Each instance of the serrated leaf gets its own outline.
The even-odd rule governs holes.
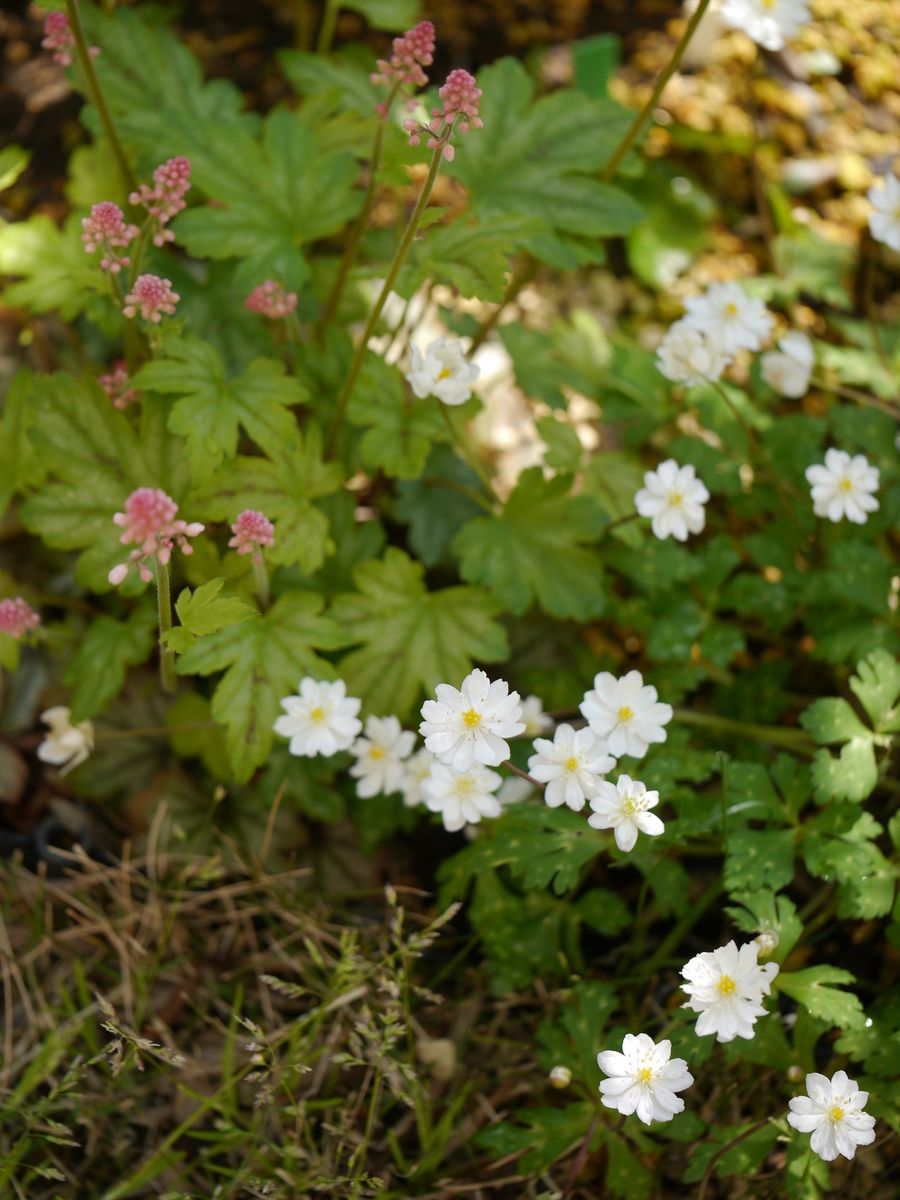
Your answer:
[[[776,891],[792,881],[794,873],[795,834],[793,830],[757,830],[745,829],[729,833],[728,848],[723,875],[725,887],[730,893],[756,890],[766,886]]]
[[[103,280],[88,256],[80,239],[81,219],[73,214],[60,229],[47,215],[38,213],[25,220],[0,226],[0,277],[19,278],[4,289],[3,297],[8,305],[24,307],[38,313],[57,311],[64,320],[72,320],[87,309],[98,296]]]
[[[437,445],[432,449],[420,479],[399,482],[394,510],[397,517],[408,524],[409,547],[428,568],[447,558],[452,539],[464,524],[484,510],[475,498],[483,494],[481,484],[475,472],[446,445]]]
[[[900,709],[897,704],[900,697],[900,663],[884,649],[877,649],[857,665],[856,673],[850,680],[850,686],[864,707],[875,729],[881,733],[900,731]]]
[[[683,1177],[686,1182],[696,1182],[702,1179],[710,1163],[715,1159],[714,1175],[720,1179],[737,1174],[745,1178],[751,1177],[759,1168],[773,1147],[779,1135],[779,1129],[773,1122],[754,1131],[754,1122],[743,1125],[713,1129],[701,1143],[694,1147],[688,1166]],[[732,1141],[737,1143],[726,1149]]]
[[[820,745],[844,742],[858,737],[867,738],[871,736],[871,732],[860,720],[847,701],[840,698],[823,698],[814,702],[801,714],[800,723]]]
[[[511,259],[521,247],[524,238],[537,230],[537,222],[513,215],[478,223],[461,219],[428,231],[415,242],[408,260],[398,279],[395,289],[403,298],[409,298],[429,279],[454,286],[463,297],[497,302],[502,299]]]
[[[34,419],[31,397],[33,377],[28,368],[21,368],[14,373],[5,394],[0,422],[0,513],[4,512],[14,492],[27,485],[36,486],[42,482],[46,474],[47,466],[30,432]]]
[[[824,749],[817,751],[812,763],[812,778],[817,802],[824,803],[833,800],[849,800],[859,802],[867,798],[876,787],[878,776],[873,743],[870,735],[865,738],[857,738],[845,744],[837,758]]]
[[[184,589],[179,596],[175,606],[180,624],[162,635],[162,641],[176,653],[183,654],[197,643],[198,638],[257,616],[256,609],[236,597],[218,598],[225,581],[220,578],[208,581],[194,590]]]
[[[370,352],[366,357],[347,414],[349,422],[366,429],[358,446],[363,466],[370,470],[379,469],[397,479],[413,479],[419,477],[434,443],[447,439],[447,429],[440,411],[440,402],[431,396],[421,401],[409,392],[398,369]]]
[[[331,610],[332,616],[347,632],[347,642],[362,645],[344,658],[339,667],[351,693],[362,696],[367,709],[376,713],[395,713],[403,718],[419,701],[423,691],[432,691],[440,682],[461,681],[475,662],[496,662],[507,655],[506,633],[494,619],[498,605],[481,589],[459,586],[428,592],[424,580],[424,567],[397,548],[388,548],[382,560],[365,562],[353,574],[359,592],[339,595]]]
[[[240,427],[262,449],[272,455],[284,452],[298,439],[296,420],[289,408],[306,400],[306,391],[297,380],[285,374],[283,364],[274,360],[256,359],[239,378],[227,380],[224,363],[215,348],[192,336],[170,340],[165,345],[165,357],[146,364],[134,375],[133,382],[137,388],[179,397],[171,407],[168,428],[184,437],[191,466],[198,479],[206,479],[224,460],[236,456]]]
[[[584,1138],[591,1125],[594,1109],[589,1102],[579,1101],[564,1108],[534,1107],[517,1111],[515,1115],[516,1123],[507,1121],[482,1131],[476,1136],[476,1143],[494,1159],[504,1159],[518,1151],[527,1150],[517,1161],[518,1168],[537,1178],[564,1154]],[[602,1129],[597,1129],[591,1140],[591,1148],[597,1148],[604,1136]]]
[[[734,897],[743,907],[729,907],[726,911],[739,929],[752,935],[764,930],[772,930],[778,935],[778,945],[772,956],[773,961],[781,963],[787,958],[802,933],[803,926],[797,915],[796,905],[786,896],[776,895],[767,887],[753,893]]]
[[[531,468],[523,473],[500,515],[478,518],[466,524],[454,540],[453,551],[459,556],[461,573],[468,581],[485,585],[512,614],[521,615],[536,601],[551,616],[587,620],[600,614],[605,606],[600,560],[583,546],[599,537],[603,522],[594,501],[587,496],[570,496],[571,478],[562,474],[546,481],[540,468]]]
[[[851,973],[836,967],[822,965],[782,974],[777,977],[775,988],[804,1006],[811,1015],[828,1023],[843,1028],[857,1028],[865,1025],[865,1017],[860,1000],[855,994],[843,991],[828,985],[853,983],[854,977]]]
[[[308,592],[292,592],[279,598],[260,619],[236,624],[202,638],[177,661],[178,673],[207,675],[224,670],[212,699],[212,717],[225,726],[232,769],[238,782],[245,782],[266,758],[273,741],[273,725],[281,698],[295,693],[299,680],[308,673],[320,679],[335,678],[334,667],[318,655],[316,650],[333,650],[345,644],[345,636],[333,619],[322,615],[323,598]]]
[[[121,690],[125,682],[127,668],[144,662],[150,654],[155,640],[156,612],[153,604],[141,604],[124,623],[104,615],[93,620],[80,643],[78,651],[66,671],[65,682],[73,688],[70,701],[72,723],[76,723],[99,713]]]
[[[583,454],[583,448],[576,430],[570,425],[551,416],[536,420],[536,427],[539,435],[546,448],[543,460],[547,466],[557,470],[573,472],[578,468]]]

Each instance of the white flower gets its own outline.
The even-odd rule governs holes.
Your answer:
[[[589,727],[575,731],[569,724],[560,724],[552,741],[538,737],[533,744],[537,753],[528,759],[528,772],[534,779],[546,784],[544,800],[552,808],[565,804],[574,811],[582,810],[587,798],[595,795],[600,777],[615,766],[615,759],[605,754],[604,745]]]
[[[403,731],[397,716],[378,717],[368,716],[365,725],[365,736],[357,739],[349,749],[357,760],[348,773],[358,780],[356,791],[361,798],[369,798],[379,794],[389,795],[401,790],[404,784],[405,772],[404,761],[411,753],[416,737],[412,731]]]
[[[827,1162],[840,1155],[852,1160],[858,1145],[870,1145],[874,1139],[874,1118],[864,1111],[869,1093],[857,1090],[857,1083],[840,1070],[830,1080],[824,1075],[812,1072],[805,1077],[808,1096],[794,1098],[789,1101],[790,1112],[787,1118],[789,1124],[800,1132],[812,1134],[810,1142],[811,1149]]]
[[[59,774],[64,775],[85,761],[89,756],[94,747],[94,730],[91,720],[86,720],[75,725],[71,725],[71,709],[66,706],[53,706],[41,714],[41,721],[49,727],[50,732],[38,748],[37,755],[42,762],[63,767]]]
[[[680,541],[686,541],[689,534],[701,533],[705,523],[704,505],[711,498],[707,488],[697,477],[693,465],[680,466],[671,458],[659,464],[656,471],[647,471],[644,476],[645,486],[634,495],[634,503],[640,516],[651,518],[652,531],[657,538],[664,539],[671,536]]]
[[[844,517],[857,524],[864,524],[868,518],[868,513],[877,510],[879,505],[873,494],[879,487],[879,470],[871,465],[863,454],[851,456],[846,452],[832,448],[826,451],[824,464],[811,466],[804,472],[810,485],[815,515],[836,522]]]
[[[521,709],[518,692],[510,693],[506,682],[502,680],[491,681],[484,671],[475,668],[464,680],[459,690],[447,684],[440,684],[436,689],[437,700],[424,702],[421,712],[424,719],[419,728],[427,748],[440,760],[451,765],[458,771],[464,771],[476,762],[489,766],[498,765],[509,757],[509,747],[505,739],[522,733],[525,727],[520,719]]]
[[[883,178],[883,186],[873,185],[866,194],[874,210],[869,217],[869,229],[874,239],[887,245],[895,251],[900,251],[900,179],[888,172]]]
[[[646,1034],[627,1034],[624,1039],[621,1052],[607,1050],[598,1054],[597,1063],[607,1077],[599,1086],[603,1104],[625,1115],[635,1113],[642,1122],[649,1125],[653,1120],[667,1121],[684,1109],[684,1101],[674,1093],[687,1089],[694,1081],[683,1058],[671,1059],[671,1042],[666,1039],[657,1044]]]
[[[771,51],[782,50],[786,40],[796,35],[800,28],[812,19],[806,0],[723,0],[721,16],[728,25],[745,33],[758,44]]]
[[[759,943],[750,941],[738,950],[733,939],[725,946],[696,955],[681,970],[682,977],[689,981],[681,987],[690,998],[685,1007],[700,1015],[694,1028],[698,1036],[715,1033],[719,1042],[730,1042],[736,1037],[747,1039],[753,1038],[756,1018],[767,1014],[761,998],[770,993],[772,981],[780,969],[776,963],[758,964]]]
[[[405,761],[401,790],[405,807],[413,808],[425,802],[421,789],[424,781],[428,776],[435,761],[434,757],[427,749],[422,748]]]
[[[657,368],[668,379],[691,386],[718,380],[732,359],[715,337],[711,336],[708,330],[698,329],[683,319],[672,324],[657,349]]]
[[[778,341],[779,350],[765,353],[761,359],[761,371],[764,381],[783,397],[800,398],[806,394],[814,362],[814,350],[809,337],[800,331],[790,331]]]
[[[607,751],[617,758],[626,755],[638,758],[645,754],[650,743],[661,743],[666,740],[665,725],[672,719],[673,710],[670,705],[659,701],[656,689],[651,685],[644,685],[642,675],[634,669],[619,680],[606,671],[595,675],[593,690],[586,692],[579,709],[597,736],[605,741]]]
[[[688,314],[682,319],[686,325],[702,332],[715,340],[726,354],[733,354],[741,349],[758,350],[762,341],[769,337],[774,321],[761,300],[749,296],[736,281],[711,285],[703,296],[690,298],[684,303]]]
[[[633,780],[628,775],[620,775],[615,785],[608,781],[600,781],[597,786],[597,794],[589,800],[593,814],[588,819],[588,823],[595,829],[613,829],[616,843],[620,851],[627,852],[633,850],[639,831],[651,836],[658,836],[664,832],[664,824],[656,815],[648,811],[659,803],[658,791],[649,791],[642,782]]]
[[[416,345],[411,346],[411,367],[406,377],[417,397],[422,399],[432,394],[445,404],[453,406],[464,404],[471,394],[471,385],[480,373],[479,367],[466,361],[461,344],[444,336],[431,342],[423,355]]]
[[[280,701],[285,713],[277,718],[274,724],[275,732],[290,739],[288,752],[297,756],[313,757],[317,755],[329,756],[349,748],[363,727],[357,716],[361,703],[359,699],[347,696],[343,680],[333,682],[318,681],[306,675],[301,681],[299,687],[300,694],[286,697]]]
[[[441,813],[444,826],[450,832],[458,831],[468,824],[477,824],[484,817],[497,817],[501,811],[501,805],[494,793],[502,782],[499,774],[477,763],[462,771],[457,771],[442,762],[435,762],[429,775],[422,785],[422,792],[429,811]]]
[[[521,718],[524,723],[524,732],[525,736],[533,738],[552,729],[554,721],[543,710],[541,698],[531,694],[521,702]]]
[[[534,796],[537,790],[532,783],[518,775],[511,775],[504,779],[497,794],[497,798],[502,807],[520,803]]]

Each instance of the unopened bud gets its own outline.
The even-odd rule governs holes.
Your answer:
[[[773,929],[767,929],[760,932],[760,934],[754,939],[759,948],[758,953],[760,957],[768,957],[772,955],[778,947],[779,939],[777,932]]]
[[[795,1083],[803,1081],[805,1074],[803,1068],[797,1064],[793,1064],[788,1069],[787,1075],[790,1082]]]
[[[555,1065],[549,1073],[549,1081],[553,1087],[560,1089],[567,1087],[570,1083],[572,1078],[572,1072],[568,1067],[561,1065]]]

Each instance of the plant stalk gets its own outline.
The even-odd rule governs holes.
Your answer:
[[[161,684],[164,691],[173,694],[176,690],[175,659],[174,652],[163,642],[163,635],[172,629],[172,609],[168,566],[157,559],[155,564],[160,636],[160,666]]]
[[[75,41],[78,58],[84,72],[91,98],[98,111],[104,130],[112,148],[127,194],[137,189],[137,180],[127,159],[115,129],[110,112],[100,87],[93,64],[76,0],[66,0],[66,7],[70,25]]]
[[[269,578],[267,569],[261,554],[254,555],[252,563],[255,587],[260,604],[261,611],[265,612],[269,606],[271,598]]]
[[[682,35],[669,62],[660,74],[650,95],[643,107],[636,115],[615,151],[602,172],[601,179],[607,182],[613,177],[628,151],[639,136],[647,119],[655,107],[666,85],[676,70],[695,31],[709,6],[710,0],[700,0]]]
[[[326,458],[331,455],[366,354],[368,345],[389,294],[406,259],[434,186],[440,166],[445,142],[453,127],[449,126],[446,134],[434,149],[427,176],[379,295],[370,313],[364,330],[355,352],[346,380],[336,402],[335,414],[325,447]]]

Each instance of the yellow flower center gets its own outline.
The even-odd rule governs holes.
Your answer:
[[[376,745],[371,747],[369,751],[369,757],[374,760],[379,760],[385,757],[385,750],[381,747]]]
[[[736,985],[734,979],[724,974],[719,980],[717,984],[717,989],[721,995],[726,996],[734,994],[736,990]]]
[[[480,723],[481,719],[481,714],[477,712],[474,708],[470,708],[462,714],[462,719],[465,725],[472,729],[476,728]]]
[[[452,373],[450,368],[444,367],[439,373],[437,377],[440,381],[441,380],[448,378]]]
[[[316,707],[311,710],[309,714],[311,720],[315,722],[323,722],[325,718],[324,710],[320,707]]]
[[[566,760],[564,766],[567,771],[572,772],[578,769],[578,760],[574,755]]]
[[[623,813],[629,816],[633,815],[637,809],[637,804],[632,796],[627,796],[623,798],[622,809]]]
[[[678,492],[674,492],[669,494],[668,502],[670,506],[675,507],[679,506],[683,503],[684,497],[683,493]]]
[[[725,305],[724,311],[727,316],[732,317],[736,316],[739,310],[737,304],[734,302],[730,302]],[[774,5],[775,0],[763,0],[763,3],[770,7]]]
[[[622,706],[617,713],[618,720],[621,722],[626,722],[631,720],[634,716],[633,710],[627,706]]]
[[[837,1123],[843,1120],[845,1115],[844,1110],[842,1107],[835,1105],[829,1111],[828,1116],[831,1121]]]
[[[461,797],[465,797],[471,794],[474,789],[473,781],[469,775],[463,775],[456,780],[455,789],[457,796]]]
[[[652,1069],[648,1067],[642,1067],[637,1074],[637,1081],[643,1084],[648,1084],[652,1081],[653,1075]]]
[[[849,492],[853,490],[853,484],[850,479],[845,477],[840,481],[839,486],[840,491]]]

